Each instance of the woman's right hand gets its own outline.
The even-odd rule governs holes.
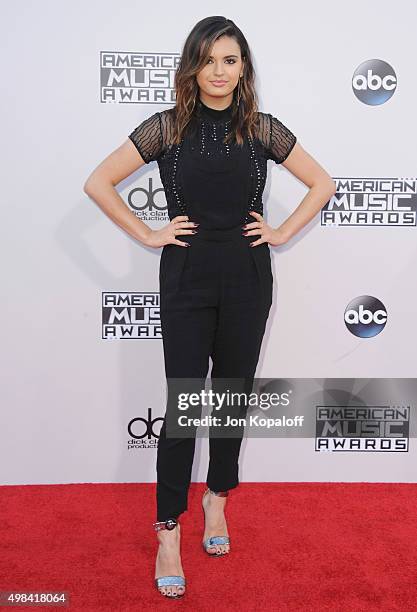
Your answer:
[[[190,218],[184,215],[175,217],[171,220],[169,224],[158,230],[151,230],[147,236],[144,245],[157,248],[169,244],[176,244],[179,246],[189,247],[188,243],[176,239],[176,235],[193,234],[197,232],[192,228],[196,228],[199,224],[187,220]]]

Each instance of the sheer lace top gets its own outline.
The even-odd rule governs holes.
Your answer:
[[[220,111],[209,107],[198,100],[194,116],[180,145],[172,145],[174,122],[172,109],[156,112],[144,120],[130,133],[129,137],[146,163],[157,161],[168,204],[169,219],[179,214],[187,214],[192,221],[200,222],[202,227],[217,229],[231,227],[254,220],[248,211],[253,210],[263,214],[262,195],[266,180],[268,158],[280,165],[288,156],[296,143],[296,136],[276,116],[258,111],[258,121],[253,138],[245,137],[243,148],[236,143],[224,144],[223,139],[229,129],[232,109],[232,105]]]

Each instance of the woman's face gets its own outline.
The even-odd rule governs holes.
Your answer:
[[[243,75],[243,69],[244,63],[241,56],[240,47],[234,38],[229,36],[224,35],[214,43],[208,60],[203,69],[198,73],[196,77],[200,90],[200,97],[204,103],[214,103],[224,108],[232,103],[233,95],[233,91],[238,84],[240,75]]]

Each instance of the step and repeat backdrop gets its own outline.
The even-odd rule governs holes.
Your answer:
[[[89,2],[10,3],[3,9],[2,32],[4,71],[2,138],[3,200],[3,286],[1,480],[3,484],[105,482],[155,482],[158,433],[165,410],[166,393],[159,307],[159,250],[143,246],[111,221],[82,190],[89,173],[149,115],[175,105],[174,77],[185,38],[196,22],[210,14],[222,14],[236,22],[247,38],[254,57],[260,110],[273,114],[293,131],[301,145],[330,173],[338,191],[300,233],[282,247],[271,247],[274,281],[274,297],[257,371],[261,390],[278,394],[282,401],[269,424],[266,411],[258,410],[261,428],[243,440],[240,462],[240,481],[333,481],[416,482],[417,474],[415,427],[417,388],[416,268],[417,264],[415,118],[416,85],[414,59],[409,42],[415,38],[416,4],[379,2],[378,9],[354,1],[334,11],[328,1],[280,6],[271,1],[255,6],[232,2],[197,7],[181,0],[172,5],[94,0]],[[131,213],[156,230],[170,221],[157,163],[150,162],[116,187]],[[269,160],[264,200],[265,220],[275,228],[299,205],[308,188],[284,168]],[[206,481],[209,442],[203,435],[197,439],[192,481]]]

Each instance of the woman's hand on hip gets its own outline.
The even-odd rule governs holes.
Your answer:
[[[195,233],[197,232],[193,229],[200,225],[188,220],[188,216],[182,215],[183,216],[178,216],[172,219],[169,224],[158,230],[151,230],[144,244],[155,248],[162,247],[168,244],[175,244],[181,246],[188,247],[189,243],[178,240],[176,236]]]
[[[260,214],[254,211],[250,211],[250,213],[256,220],[253,222],[246,224],[242,227],[246,230],[244,235],[260,235],[260,238],[251,242],[249,246],[254,247],[266,242],[274,246],[278,246],[287,242],[287,238],[280,232],[279,228],[275,229],[268,225]]]

